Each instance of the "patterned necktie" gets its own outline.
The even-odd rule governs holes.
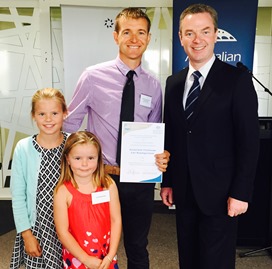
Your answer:
[[[132,70],[127,73],[127,80],[123,90],[122,101],[121,106],[120,119],[118,136],[117,147],[116,158],[116,162],[120,165],[121,144],[122,123],[122,121],[134,121],[134,102],[135,88],[133,79],[133,75],[136,73]]]
[[[199,71],[195,71],[194,73],[193,71],[194,80],[193,84],[189,91],[186,101],[185,108],[185,115],[187,120],[192,116],[196,103],[197,100],[200,93],[200,89],[199,78],[202,76],[200,72]]]

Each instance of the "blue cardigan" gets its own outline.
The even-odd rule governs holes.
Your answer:
[[[17,233],[20,233],[24,231],[33,227],[36,220],[36,203],[37,187],[39,171],[40,171],[41,155],[34,147],[32,141],[32,135],[19,141],[16,146],[14,151],[12,163],[11,178],[11,185],[10,185],[12,197],[12,205],[15,224]],[[68,136],[70,135],[66,133]]]
[[[15,224],[17,233],[24,231],[31,228],[34,224],[36,219],[36,198],[37,184],[40,165],[41,159],[41,155],[34,147],[32,141],[32,137],[28,137],[23,139],[18,142],[15,148],[12,162],[11,179],[11,183],[12,205]]]

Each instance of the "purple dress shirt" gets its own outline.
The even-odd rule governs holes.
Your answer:
[[[80,128],[85,115],[88,114],[87,126],[87,130],[95,134],[101,142],[104,163],[112,165],[116,165],[116,152],[122,94],[126,79],[126,73],[130,70],[118,57],[114,60],[88,67],[81,75],[78,82],[71,102],[68,108],[69,113],[64,123],[63,129],[67,132],[71,133],[76,131]],[[139,66],[134,70],[136,74],[134,77],[135,91],[135,103],[134,122],[161,122],[162,116],[162,92],[160,83],[155,77],[148,73]]]

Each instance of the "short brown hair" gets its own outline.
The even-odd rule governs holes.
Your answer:
[[[129,7],[131,8],[127,8],[123,9],[116,17],[115,20],[115,30],[118,34],[120,29],[119,22],[120,18],[122,17],[127,18],[138,19],[142,18],[146,20],[148,25],[148,33],[149,33],[151,26],[151,22],[149,18],[145,12],[144,12],[139,8],[135,8]]]
[[[193,4],[189,6],[181,13],[180,17],[179,26],[179,30],[181,33],[181,27],[182,21],[185,17],[186,16],[190,14],[205,13],[209,13],[212,18],[214,26],[215,31],[217,31],[218,27],[218,18],[217,11],[213,8],[210,6],[203,4]]]

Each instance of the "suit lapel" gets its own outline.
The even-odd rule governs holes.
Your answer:
[[[221,68],[221,61],[216,58],[210,70],[201,90],[201,92],[199,96],[197,105],[196,106],[193,114],[189,123],[192,124],[201,112],[201,108],[205,103],[212,93],[213,91],[213,81],[216,76],[217,71]]]
[[[187,75],[189,68],[185,68],[178,73],[176,79],[175,93],[174,98],[172,101],[177,103],[176,107],[178,108],[178,114],[181,115],[185,119],[183,103],[183,98],[185,86],[185,83]]]

